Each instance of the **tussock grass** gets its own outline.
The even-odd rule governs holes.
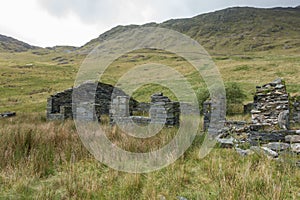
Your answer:
[[[282,162],[271,160],[266,157],[254,154],[248,157],[242,157],[230,149],[221,149],[215,148],[208,156],[201,160],[198,157],[200,146],[203,139],[201,135],[196,136],[194,143],[182,157],[174,163],[158,171],[146,174],[130,174],[113,170],[95,160],[83,146],[78,136],[73,121],[59,122],[46,122],[43,114],[24,114],[13,118],[0,120],[0,199],[159,199],[163,197],[167,199],[176,199],[176,195],[192,199],[298,199],[300,191],[300,170],[291,162]],[[133,141],[127,140],[120,140],[112,135],[112,139],[119,141],[118,145],[128,146],[133,145]],[[163,131],[160,137],[164,138],[163,133],[170,134],[172,129]],[[148,149],[130,148],[128,150],[143,151]],[[154,145],[158,144],[154,139],[154,143],[141,143],[145,145]]]

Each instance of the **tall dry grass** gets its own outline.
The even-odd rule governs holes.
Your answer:
[[[43,114],[22,114],[14,118],[0,120],[0,199],[139,199],[175,199],[180,196],[190,199],[278,199],[300,199],[300,169],[292,162],[279,162],[260,155],[255,154],[248,157],[242,157],[230,149],[221,149],[215,148],[208,156],[201,160],[198,157],[202,136],[197,136],[193,144],[184,155],[174,163],[158,171],[146,174],[130,174],[113,170],[95,160],[83,146],[78,136],[73,121],[59,122],[46,122]],[[157,139],[142,142],[138,148],[134,147],[135,140],[126,139],[118,129],[111,136],[119,146],[128,146],[128,150],[145,151],[150,149],[142,146],[160,144]],[[158,137],[161,141],[164,137],[166,143],[173,129],[166,129]],[[287,155],[296,159],[300,159],[295,155]]]

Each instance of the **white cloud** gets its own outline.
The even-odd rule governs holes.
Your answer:
[[[295,6],[300,4],[300,0],[263,0],[211,0],[207,1],[201,0],[83,0],[39,0],[40,4],[47,10],[55,16],[62,16],[71,11],[75,13],[86,23],[99,23],[99,21],[106,24],[109,23],[139,23],[147,21],[161,21],[176,17],[193,16],[201,13],[233,6],[250,6],[267,7],[286,6],[288,5]]]

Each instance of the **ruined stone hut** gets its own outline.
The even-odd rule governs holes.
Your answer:
[[[75,116],[80,113],[80,120],[91,121],[100,121],[102,115],[108,115],[112,124],[116,122],[124,122],[124,123],[132,121],[138,124],[158,123],[173,126],[179,125],[180,111],[180,106],[179,102],[173,102],[161,93],[155,94],[151,96],[151,103],[139,102],[130,97],[122,90],[111,85],[99,82],[100,83],[85,83],[75,88],[68,89],[50,96],[47,101],[47,120],[62,120],[75,118],[79,119],[79,116]],[[149,115],[149,117],[133,115],[137,113],[145,113]],[[79,102],[74,102],[75,100]]]
[[[68,89],[62,92],[59,92],[55,94],[50,96],[47,100],[47,120],[62,120],[70,118],[73,119],[73,109],[75,109],[76,103],[72,101],[72,95],[74,90],[76,90],[76,94],[79,95],[81,100],[85,98],[90,102],[90,99],[93,98],[94,102],[91,106],[95,107],[96,115],[99,121],[102,114],[103,115],[109,115],[109,111],[112,98],[114,98],[117,96],[129,96],[125,92],[108,84],[103,83],[99,82],[93,83],[90,82],[79,85],[78,87]],[[130,106],[133,107],[136,103],[136,101],[130,98]]]

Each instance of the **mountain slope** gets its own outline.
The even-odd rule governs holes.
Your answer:
[[[205,47],[208,51],[221,53],[226,52],[240,53],[244,52],[261,51],[281,49],[298,49],[300,45],[300,7],[292,8],[274,8],[268,9],[244,7],[235,7],[200,15],[192,18],[182,19],[175,19],[169,20],[160,24],[153,23],[142,25],[143,26],[155,26],[172,29],[180,32],[186,34],[196,40]],[[118,26],[104,33],[97,38],[84,45],[81,49],[90,49],[96,46],[101,41],[126,30],[139,27],[136,25],[132,25],[128,26]]]
[[[15,39],[14,38],[5,36],[0,34],[0,52],[22,52],[27,51],[31,49],[38,49],[38,47],[32,46],[28,44]]]

